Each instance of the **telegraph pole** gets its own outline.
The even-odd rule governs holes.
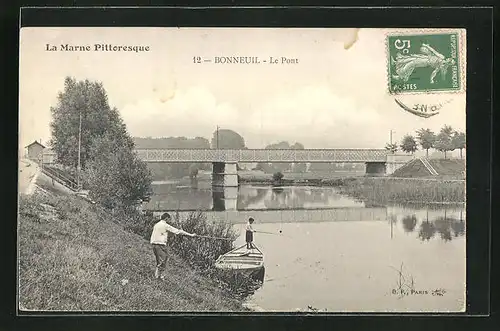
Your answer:
[[[392,150],[393,142],[393,132],[394,132],[391,128],[390,133],[390,139],[391,153],[393,154],[395,153],[393,149]]]
[[[79,126],[78,145],[78,159],[77,178],[77,184],[79,191],[80,189],[80,179],[81,161],[81,132],[82,116],[81,111],[80,109],[79,120]]]
[[[219,147],[219,127],[217,124],[216,133],[216,149],[220,148]]]

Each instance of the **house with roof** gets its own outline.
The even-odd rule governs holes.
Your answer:
[[[28,159],[35,161],[39,161],[42,156],[43,151],[47,148],[42,144],[39,142],[35,140],[35,141],[25,147],[27,151],[26,155]]]

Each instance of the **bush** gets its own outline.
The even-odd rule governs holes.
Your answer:
[[[204,238],[196,238],[174,235],[169,237],[169,245],[179,256],[192,265],[203,270],[211,269],[219,256],[226,253],[233,248],[232,244],[238,235],[229,222],[225,221],[209,222],[203,212],[191,212],[185,221],[180,222],[179,214],[175,215],[174,220],[172,225],[176,227],[181,228],[185,231],[202,236],[207,236],[221,238],[226,238],[227,240]]]
[[[283,173],[278,171],[273,174],[273,179],[275,182],[279,182],[282,181],[283,177],[284,177]]]
[[[227,240],[182,236],[184,235],[169,235],[169,247],[180,257],[188,263],[200,270],[207,270],[212,268],[217,258],[221,255],[226,253],[233,248],[232,244],[238,235],[229,222],[209,222],[203,212],[191,212],[184,221],[180,221],[180,214],[172,215],[172,219],[169,224],[190,233],[196,233],[197,235],[221,238],[226,238]],[[154,225],[159,221],[151,215],[120,211],[115,217],[119,220],[122,226],[127,230],[136,233],[149,241]]]

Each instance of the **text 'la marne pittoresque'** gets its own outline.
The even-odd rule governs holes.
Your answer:
[[[122,45],[104,44],[82,45],[63,44],[57,45],[46,44],[46,51],[54,51],[77,52],[105,51],[112,52],[150,52],[150,46],[140,45]]]

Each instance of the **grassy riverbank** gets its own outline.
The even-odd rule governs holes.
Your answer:
[[[159,281],[153,278],[155,262],[151,248],[147,240],[138,235],[128,232],[113,219],[99,211],[96,206],[74,196],[49,193],[41,194],[20,197],[19,218],[19,274],[20,308],[30,310],[64,310],[77,311],[81,310],[118,311],[124,310],[137,311],[242,311],[241,302],[221,287],[219,283],[201,275],[186,264],[182,259],[172,252],[168,263],[165,282]]]
[[[391,202],[406,203],[410,202],[431,203],[460,203],[465,201],[465,181],[449,180],[444,179],[440,180],[410,179],[402,178],[380,177],[365,177],[361,178],[352,178],[337,180],[325,181],[324,184],[338,187],[341,193],[372,203],[384,203]]]

